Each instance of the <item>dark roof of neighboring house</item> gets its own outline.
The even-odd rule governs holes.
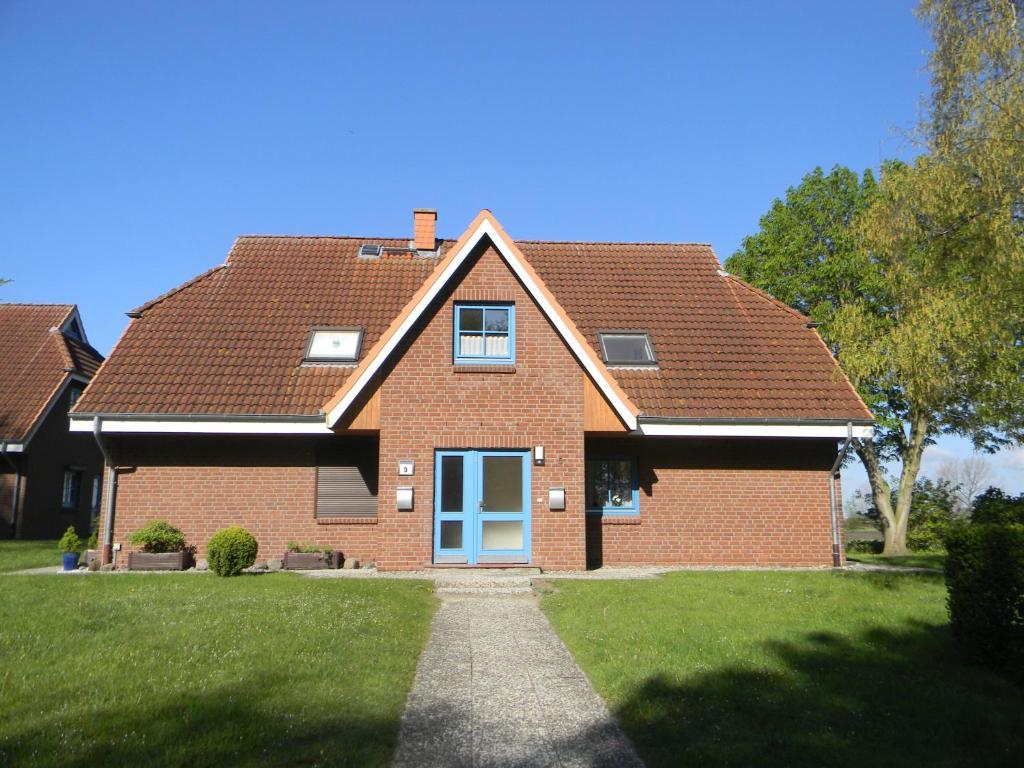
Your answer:
[[[246,236],[237,239],[225,264],[140,307],[118,346],[74,410],[85,413],[317,415],[344,383],[352,368],[301,366],[309,330],[315,326],[363,326],[362,356],[367,353],[434,270],[438,259],[406,253],[408,238],[292,237]],[[599,355],[599,330],[640,329],[648,332],[659,363],[655,370],[609,370],[643,416],[718,418],[871,419],[869,413],[817,335],[800,314],[730,276],[725,276],[709,245],[681,244],[515,241],[521,252]],[[377,244],[397,250],[372,260],[357,257],[361,244]],[[441,253],[454,242],[442,241]]]
[[[104,358],[84,341],[59,330],[73,319],[78,322],[75,305],[0,304],[0,439],[12,442],[23,442],[30,436],[38,419],[71,373],[90,380]]]

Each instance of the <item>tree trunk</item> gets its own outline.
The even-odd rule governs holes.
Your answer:
[[[856,451],[865,467],[872,490],[872,499],[883,520],[884,554],[889,556],[907,554],[906,540],[910,510],[912,505],[914,485],[918,476],[929,427],[928,418],[923,414],[915,411],[911,414],[910,433],[901,456],[902,466],[898,484],[895,506],[892,501],[892,494],[874,445],[869,441],[859,441]]]
[[[902,466],[897,492],[896,506],[894,511],[895,531],[893,536],[891,552],[888,539],[883,554],[890,555],[907,554],[906,540],[909,517],[913,499],[914,486],[920,471],[922,455],[927,437],[929,425],[927,417],[922,412],[912,411],[910,436],[904,451]]]
[[[872,501],[882,518],[884,541],[884,551],[888,552],[892,550],[895,527],[895,517],[891,499],[891,491],[873,444],[867,440],[857,440],[855,449],[867,472],[872,494]]]

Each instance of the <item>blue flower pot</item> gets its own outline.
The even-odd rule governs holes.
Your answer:
[[[71,571],[76,569],[78,565],[80,555],[76,552],[69,553],[63,553],[63,571]]]

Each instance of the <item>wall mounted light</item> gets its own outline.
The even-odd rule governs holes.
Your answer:
[[[397,511],[412,511],[414,507],[414,489],[411,487],[397,487],[396,501]]]
[[[545,461],[545,449],[543,445],[538,445],[533,448],[534,464],[540,466],[544,465]]]
[[[555,511],[560,511],[565,510],[565,487],[551,487],[549,490],[549,509]]]

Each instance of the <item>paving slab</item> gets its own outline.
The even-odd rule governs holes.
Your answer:
[[[398,768],[421,766],[489,768],[552,766],[580,768],[643,768],[639,757],[537,605],[535,597],[506,592],[487,594],[449,592],[440,594],[441,600],[404,714],[394,764]]]

